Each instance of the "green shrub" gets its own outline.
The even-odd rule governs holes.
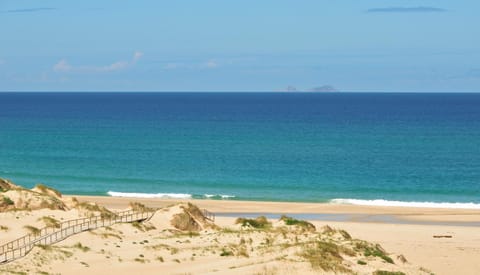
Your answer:
[[[225,249],[222,249],[222,253],[221,251],[220,256],[232,256],[234,255],[233,252]]]
[[[269,222],[265,216],[260,216],[254,219],[240,218],[239,217],[236,221],[236,224],[240,224],[243,226],[250,226],[257,229],[264,229],[269,228],[271,227],[271,223]]]
[[[7,205],[14,205],[14,203],[9,197],[5,196],[3,196],[3,203]]]
[[[332,271],[335,273],[351,273],[350,269],[343,265],[343,258],[340,254],[343,250],[336,244],[331,242],[321,241],[316,241],[313,246],[305,246],[303,251],[298,255],[310,262],[312,268],[317,269],[321,269],[324,271]]]
[[[379,257],[380,258],[387,262],[387,263],[394,264],[394,263],[393,259],[386,255],[385,251],[378,245],[374,246],[365,247],[364,251],[364,255],[368,257],[369,256]]]
[[[309,231],[315,231],[316,229],[316,227],[311,223],[307,221],[294,219],[294,218],[286,216],[287,215],[282,215],[280,219],[282,222],[283,220],[286,225],[295,225],[303,228]]]

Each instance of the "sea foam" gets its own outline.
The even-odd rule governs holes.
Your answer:
[[[184,199],[188,199],[192,197],[193,196],[189,194],[175,193],[126,193],[122,192],[108,191],[107,193],[109,196],[116,197],[138,198],[167,198]]]
[[[393,201],[380,199],[372,200],[350,199],[332,199],[329,203],[340,204],[362,205],[367,206],[385,206],[408,207],[435,208],[443,208],[466,209],[480,209],[480,204],[476,203],[462,203],[440,202],[417,202],[397,201]]]
[[[217,198],[224,199],[228,199],[235,198],[235,196],[231,195],[215,194],[205,194],[204,197],[207,198],[213,199]]]
[[[232,195],[217,194],[213,194],[195,195],[179,193],[143,193],[121,192],[109,191],[106,193],[110,196],[115,197],[139,198],[164,198],[185,199],[189,199],[193,198],[202,199],[230,199],[236,197]]]

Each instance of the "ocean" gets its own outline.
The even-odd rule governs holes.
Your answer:
[[[66,194],[242,200],[352,203],[350,204],[480,208],[480,94],[432,93],[153,93],[37,93],[0,93],[0,176],[30,188],[39,182],[54,187]]]

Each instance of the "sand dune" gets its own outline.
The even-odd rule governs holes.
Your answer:
[[[476,227],[440,225],[396,224],[346,221],[303,221],[285,217],[280,219],[217,217],[214,222],[203,216],[203,207],[215,212],[260,212],[283,213],[348,212],[374,215],[381,214],[397,215],[427,220],[474,220],[480,216],[474,211],[409,208],[409,209],[256,202],[144,200],[131,204],[128,199],[98,197],[73,199],[51,191],[42,191],[37,189],[18,193],[32,192],[58,199],[65,207],[61,209],[50,209],[49,205],[41,203],[35,206],[35,210],[6,208],[0,214],[0,245],[30,232],[34,228],[53,226],[52,221],[62,221],[93,215],[101,216],[118,210],[155,208],[156,212],[149,220],[141,222],[120,223],[77,234],[55,244],[35,247],[28,255],[12,262],[0,265],[0,273],[33,274],[103,274],[107,273],[126,274],[348,274],[374,274],[379,270],[409,274],[476,274],[480,267],[476,260],[480,255],[480,234]],[[26,198],[12,196],[13,205],[17,206],[17,200]]]

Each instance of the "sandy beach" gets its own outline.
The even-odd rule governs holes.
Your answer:
[[[347,230],[355,237],[373,242],[379,243],[388,250],[404,255],[411,262],[425,267],[437,274],[477,274],[480,269],[480,263],[476,260],[480,255],[480,233],[478,225],[474,226],[468,226],[469,223],[478,223],[480,219],[480,211],[468,209],[454,209],[366,206],[331,204],[306,203],[264,202],[237,201],[196,200],[190,200],[201,208],[205,208],[215,213],[268,213],[299,214],[303,213],[320,214],[346,214],[357,220],[335,221],[329,221],[311,220],[318,228],[326,224]],[[112,208],[123,208],[132,200],[128,198],[92,197],[79,197],[79,199],[94,201]],[[371,217],[386,215],[403,220],[404,224],[381,222],[374,222],[364,221]],[[156,207],[162,207],[173,203],[173,200],[149,199],[137,199],[135,200]],[[232,218],[217,218],[219,223],[227,224],[232,222]],[[451,236],[451,238],[434,238],[434,236]]]
[[[119,274],[254,274],[386,274],[478,274],[480,251],[479,210],[364,206],[336,204],[238,201],[224,200],[185,200],[126,198],[95,196],[62,196],[45,187],[29,190],[15,188],[3,194],[16,198],[15,206],[28,194],[56,197],[59,209],[44,208],[33,210],[11,210],[0,213],[0,242],[4,244],[31,232],[32,228],[40,228],[51,221],[62,222],[79,218],[97,211],[101,215],[131,208],[134,201],[148,208],[156,209],[147,221],[128,223],[122,222],[75,234],[59,242],[49,245],[37,245],[26,256],[0,266],[0,273],[41,274],[103,274],[110,271]],[[254,222],[259,215],[265,215],[267,227],[257,229],[247,222],[240,225],[236,218],[243,217]],[[214,221],[210,221],[200,214],[192,215],[197,209],[205,209],[216,215]],[[303,216],[307,221],[291,226],[278,218],[284,214],[297,222]],[[331,244],[337,252],[328,254],[319,244]],[[187,222],[178,222],[178,217],[188,217]],[[380,270],[401,273],[374,273]],[[325,266],[324,259],[333,260]],[[15,197],[14,192],[24,193]]]

